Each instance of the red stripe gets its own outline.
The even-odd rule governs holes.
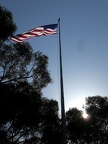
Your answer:
[[[16,42],[23,42],[28,39],[32,37],[38,37],[42,35],[46,36],[49,35],[56,34],[57,33],[57,29],[49,29],[49,28],[44,30],[44,27],[37,27],[39,28],[35,28],[29,31],[22,34],[17,35],[12,38],[10,38]]]

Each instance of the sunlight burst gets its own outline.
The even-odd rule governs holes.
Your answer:
[[[88,113],[87,115],[85,111],[83,114],[83,118],[86,118],[84,119],[88,118]]]

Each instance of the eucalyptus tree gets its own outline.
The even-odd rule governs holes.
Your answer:
[[[11,82],[15,84],[22,81],[27,81],[31,82],[34,87],[39,91],[41,91],[41,89],[47,86],[47,84],[51,82],[51,79],[50,74],[48,70],[48,57],[40,52],[33,52],[33,48],[31,46],[28,42],[22,43],[14,43],[10,42],[10,38],[15,32],[17,28],[15,23],[13,17],[12,13],[4,7],[0,5],[0,82],[5,83],[9,83]]]
[[[0,82],[3,83],[9,83],[11,82],[15,84],[19,82],[22,82],[27,81],[33,85],[35,89],[36,88],[39,91],[43,88],[47,86],[47,84],[51,82],[51,79],[50,74],[48,70],[48,57],[40,52],[36,52],[34,53],[32,48],[28,42],[24,43],[19,43],[3,44],[0,49]]]
[[[82,112],[76,108],[69,109],[66,113],[67,132],[67,136],[69,144],[84,144],[82,143],[89,144],[107,144],[108,140],[108,97],[96,96],[90,96],[92,97],[88,97],[85,99],[86,103],[84,107],[86,111],[87,115],[88,113],[88,118],[84,119],[82,116]]]
[[[15,32],[17,28],[15,23],[13,17],[12,13],[4,7],[0,5],[0,118],[0,143],[5,144],[13,142],[11,143],[17,143],[23,138],[24,142],[28,140],[28,138],[32,138],[33,132],[35,135],[35,141],[39,139],[40,135],[38,131],[41,124],[41,119],[40,114],[41,114],[42,98],[41,100],[42,93],[42,89],[46,87],[52,80],[50,76],[50,74],[48,70],[48,57],[40,52],[41,51],[35,52],[33,52],[33,48],[31,46],[28,42],[22,43],[14,43],[10,42],[10,38]]]
[[[77,109],[78,108],[71,108],[66,112],[66,116],[67,130],[67,137],[69,144],[74,144],[72,143],[77,144],[87,143],[86,142],[84,137],[85,129],[85,125],[86,127],[85,122],[85,120],[82,115],[82,111]]]
[[[91,97],[87,97],[86,99],[86,103],[85,108],[88,114],[89,116],[90,114],[90,120],[89,125],[90,127],[88,135],[90,138],[92,143],[100,143],[107,144],[108,138],[108,97],[97,96],[93,96]]]
[[[61,123],[58,112],[59,108],[58,107],[58,102],[56,100],[50,99],[50,100],[46,98],[43,98],[42,100],[41,115],[41,126],[40,130],[41,136],[41,144],[61,144]]]
[[[34,90],[29,84],[24,82],[23,85],[24,87],[25,85],[25,89],[17,89],[17,86],[8,84],[9,85],[0,84],[0,118],[1,116],[0,123],[0,144],[7,144],[7,140],[10,142],[18,143],[23,140],[24,142],[27,138],[28,136],[29,138],[34,131],[36,132],[34,133],[38,132],[40,121],[40,115],[41,115],[40,111],[42,102],[41,97],[41,95]],[[15,90],[16,88],[16,92]],[[22,86],[22,83],[21,84]],[[37,137],[38,139],[38,136]]]
[[[11,11],[7,10],[6,8],[1,5],[0,6],[0,43],[5,42],[5,41],[10,39],[10,38],[15,32],[17,28],[17,27],[13,19],[13,15],[12,15]]]

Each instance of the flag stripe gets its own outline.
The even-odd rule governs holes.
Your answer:
[[[37,27],[33,29],[28,31],[29,32],[25,32],[21,34],[19,34],[17,35],[12,37],[11,39],[16,42],[23,42],[30,38],[34,37],[38,37],[43,35],[44,36],[52,35],[57,33],[57,28],[58,24],[50,24],[52,25],[48,25]]]

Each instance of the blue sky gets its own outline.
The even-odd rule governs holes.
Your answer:
[[[18,34],[39,26],[44,25],[57,23],[60,16],[61,20],[61,39],[62,49],[63,71],[64,85],[65,107],[67,111],[69,108],[76,107],[82,110],[82,106],[85,101],[85,97],[99,95],[104,96],[108,96],[108,0],[54,0],[56,1],[48,0],[21,0],[23,1],[15,0],[0,0],[0,4],[4,6],[8,9],[13,13],[15,23],[16,23],[18,28],[15,34]],[[49,66],[48,68],[51,74],[52,80],[53,78],[53,83],[48,85],[43,91],[43,95],[48,98],[52,98],[56,100],[60,103],[60,95],[59,72],[59,52],[58,35],[52,35],[52,36],[33,38],[28,40],[32,46],[34,51],[41,51],[49,57]]]

